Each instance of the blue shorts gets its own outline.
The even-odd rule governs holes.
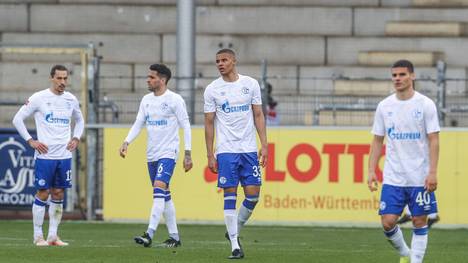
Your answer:
[[[67,159],[56,160],[46,159],[41,159],[37,158],[35,161],[35,185],[36,189],[43,189],[58,188],[63,189],[72,187],[71,158]]]
[[[155,181],[156,180],[161,181],[166,183],[168,186],[174,170],[176,164],[174,159],[167,158],[163,158],[153,162],[148,162],[148,168],[150,179],[153,186]]]
[[[255,151],[251,153],[222,153],[217,155],[218,169],[218,187],[222,188],[226,188],[237,187],[240,181],[242,186],[251,185],[261,185],[261,168],[259,165],[257,154]]]
[[[427,215],[433,213],[437,213],[437,203],[436,198],[434,192],[429,193],[425,191],[424,187],[401,187],[389,185],[384,184],[382,188],[381,199],[380,206],[379,215],[390,214],[402,215],[401,214],[405,206],[407,204],[412,216],[416,216]]]

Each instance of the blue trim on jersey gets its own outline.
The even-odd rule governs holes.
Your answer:
[[[384,231],[384,234],[389,238],[391,237],[398,232],[399,228],[399,227],[397,224],[394,228],[388,231]]]
[[[34,201],[34,205],[35,204],[39,206],[45,206],[47,205],[47,201],[43,201],[41,200],[36,196]]]
[[[171,178],[173,174],[175,166],[175,160],[170,158],[163,158],[156,161],[147,163],[149,175],[152,184],[153,186],[155,181],[161,181],[165,183],[169,186]]]
[[[55,160],[56,159],[44,159],[36,158],[35,163],[35,186],[37,190],[40,190],[54,188],[64,189],[67,188],[71,188],[72,184],[71,171],[71,158]]]
[[[419,228],[413,228],[413,233],[416,235],[427,235],[428,233],[428,227],[426,224],[426,226]]]
[[[258,157],[256,152],[251,152],[249,153],[221,153],[217,155],[218,169],[218,187],[223,188],[228,188],[237,187],[240,182],[243,187],[248,185],[252,185],[259,186],[262,184],[261,173],[261,169],[258,162]]]
[[[407,204],[412,216],[416,216],[427,215],[433,213],[437,213],[437,201],[434,192],[429,193],[422,187],[402,187],[384,184],[382,187],[381,200],[380,204],[379,215],[390,214],[400,215]]]

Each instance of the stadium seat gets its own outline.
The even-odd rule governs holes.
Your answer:
[[[407,59],[413,62],[416,67],[429,66],[434,66],[437,60],[441,59],[443,55],[439,52],[404,51],[364,51],[359,53],[358,58],[358,62],[360,65],[375,66],[389,66],[394,62],[400,59]]]
[[[404,36],[413,37],[417,36],[438,37],[459,37],[466,34],[466,24],[461,22],[445,22],[435,21],[431,22],[423,21],[393,21],[386,24],[385,31],[385,35],[390,36]]]

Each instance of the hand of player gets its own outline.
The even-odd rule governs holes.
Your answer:
[[[211,171],[216,174],[217,172],[218,174],[218,165],[215,157],[213,156],[208,156],[208,166]]]
[[[28,143],[32,148],[36,150],[41,154],[46,154],[48,151],[48,146],[36,140],[32,139],[30,139],[29,141],[28,139]]]
[[[425,180],[425,188],[427,192],[432,192],[436,190],[437,188],[437,178],[435,173],[429,173]]]
[[[75,137],[71,139],[67,145],[67,148],[65,148],[71,152],[74,151],[77,147],[79,143],[80,142],[78,138]]]
[[[127,153],[128,143],[126,142],[124,142],[120,148],[119,151],[120,156],[123,158],[125,158]]]
[[[369,172],[368,183],[368,187],[371,192],[376,191],[378,188],[378,182],[377,177],[375,173],[376,172]]]
[[[184,159],[184,164],[183,164],[185,172],[188,172],[193,166],[192,159],[190,153],[190,151],[187,155],[187,151],[186,151]]]
[[[259,164],[263,167],[265,167],[267,165],[267,161],[268,155],[267,147],[261,147],[261,149],[259,151]]]

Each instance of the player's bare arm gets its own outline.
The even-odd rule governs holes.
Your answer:
[[[261,105],[252,105],[253,112],[254,116],[254,121],[256,129],[260,139],[261,145],[261,147],[259,153],[259,162],[262,167],[266,167],[268,157],[268,153],[267,149],[268,149],[266,133],[265,120]]]
[[[214,173],[218,173],[218,169],[216,159],[214,155],[213,142],[214,144],[214,123],[215,113],[213,112],[208,112],[210,113],[205,113],[205,137],[207,153],[208,162],[208,166],[210,170]]]
[[[429,169],[429,173],[425,181],[425,188],[428,192],[432,192],[436,190],[437,188],[437,171],[439,155],[439,134],[437,131],[436,133],[432,133],[428,134],[429,152],[430,165]]]
[[[382,136],[374,135],[373,142],[372,140],[369,159],[368,172],[368,187],[371,192],[376,191],[378,188],[378,181],[375,172],[383,145],[384,137],[385,136]]]

